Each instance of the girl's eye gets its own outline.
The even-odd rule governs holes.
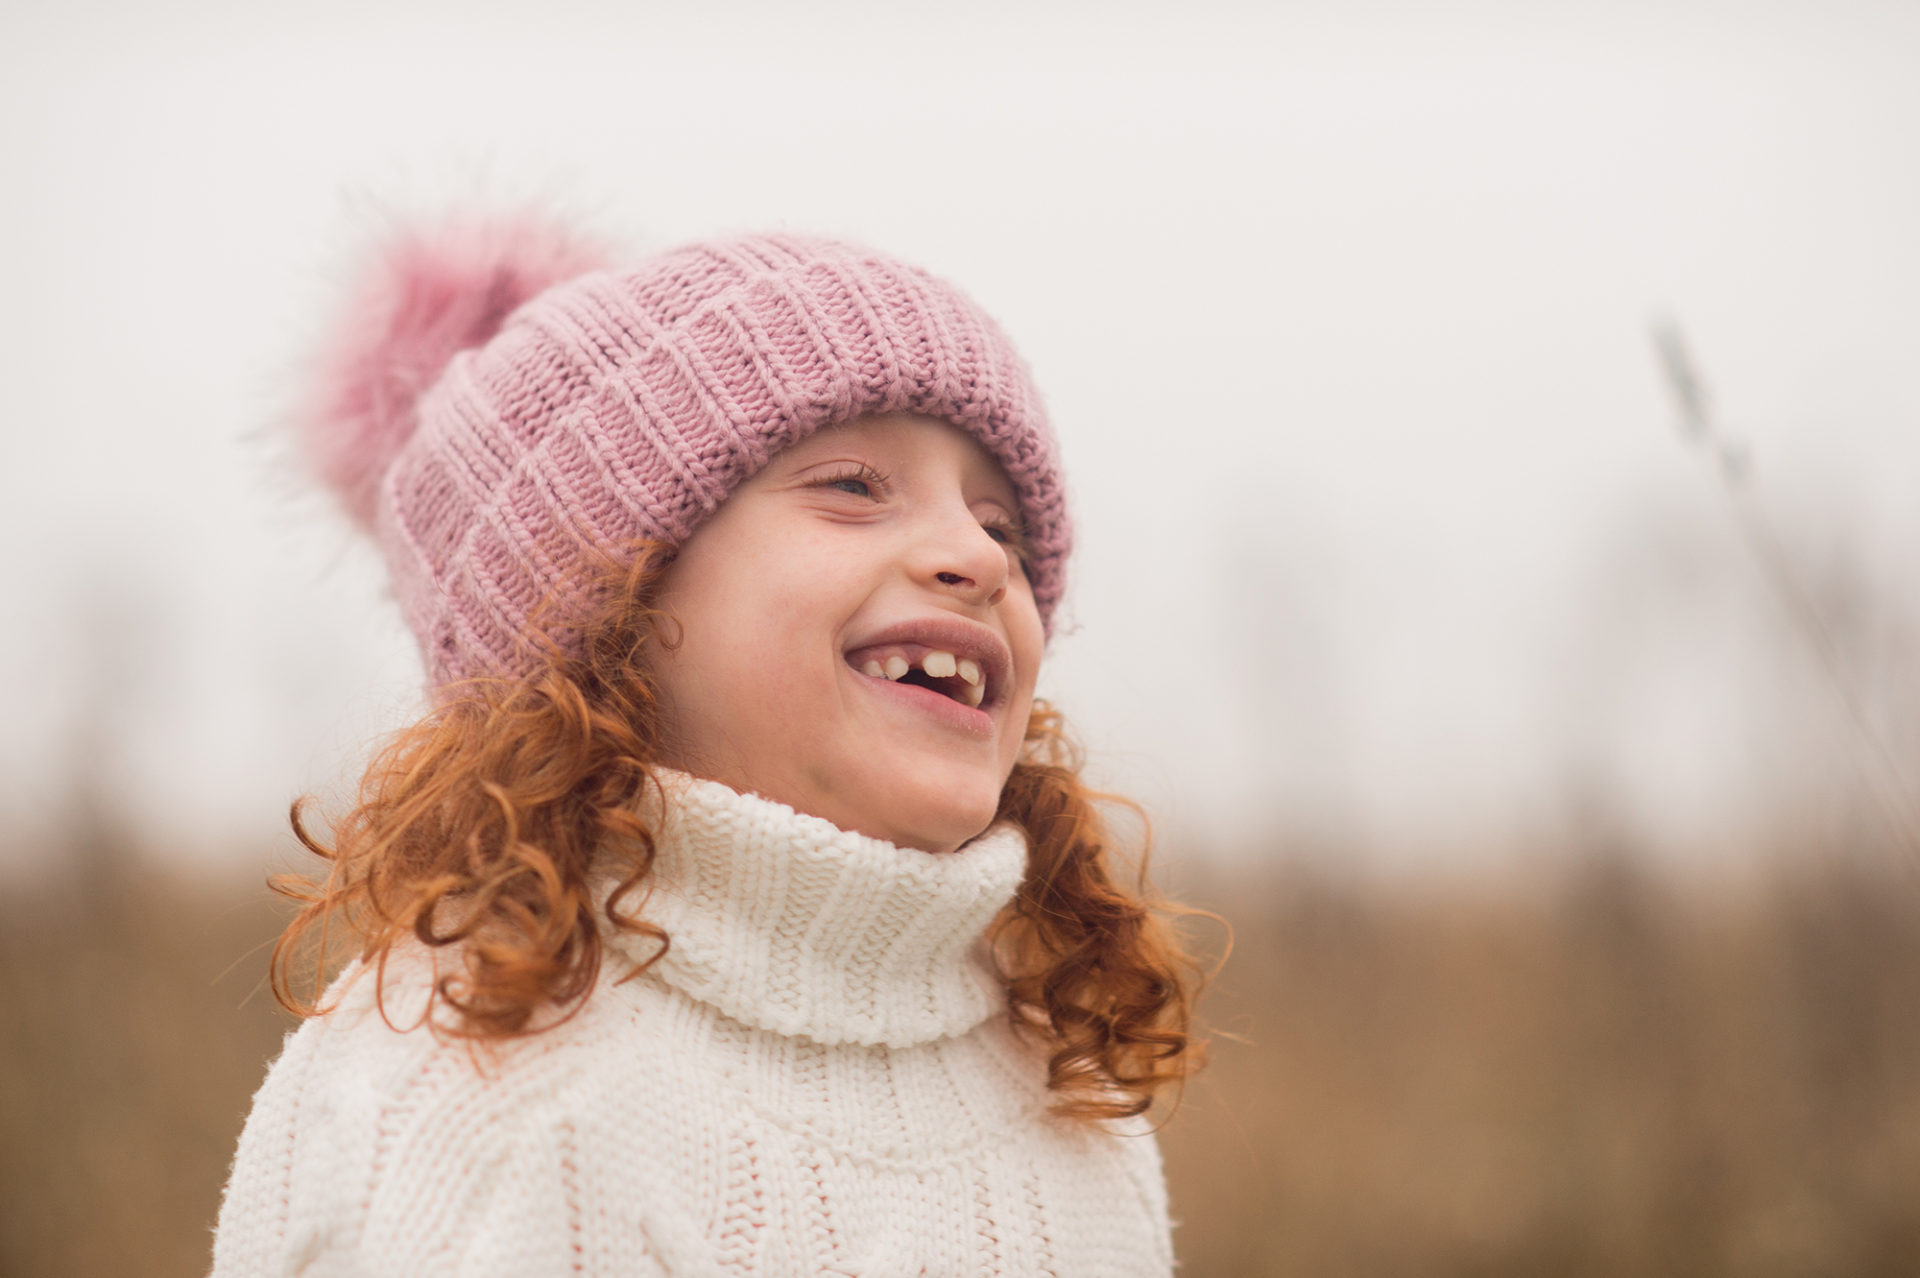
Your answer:
[[[1017,525],[997,522],[983,525],[983,529],[994,540],[1011,549],[1018,558],[1024,561],[1028,555],[1028,548],[1023,531]]]
[[[868,500],[879,500],[886,490],[886,477],[870,467],[863,465],[821,477],[814,483],[815,487],[837,491]]]

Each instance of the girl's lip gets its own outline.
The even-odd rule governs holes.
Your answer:
[[[942,724],[978,737],[991,737],[994,730],[994,717],[985,709],[966,706],[937,691],[914,684],[894,682],[882,677],[869,676],[849,667],[844,667],[850,677],[856,680],[874,695],[904,709],[924,714]]]

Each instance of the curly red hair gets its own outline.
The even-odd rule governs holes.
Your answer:
[[[465,963],[436,979],[432,999],[454,1014],[440,1027],[479,1041],[519,1036],[553,1023],[542,1009],[576,1010],[597,979],[605,951],[603,926],[643,935],[663,955],[672,938],[620,907],[647,889],[656,847],[643,802],[662,754],[660,712],[642,655],[662,639],[652,602],[674,551],[649,543],[621,568],[610,568],[574,651],[554,650],[540,675],[522,682],[477,680],[443,690],[438,707],[383,748],[365,774],[356,804],[335,824],[330,847],[308,829],[304,799],[292,804],[290,822],[301,845],[330,863],[325,877],[277,876],[271,886],[302,905],[275,945],[270,978],[277,1001],[297,1015],[317,1016],[336,922],[359,937],[358,955],[384,985],[387,960],[408,937],[434,950],[458,946]],[[1003,791],[998,816],[1023,828],[1031,844],[1027,872],[1015,899],[993,925],[994,953],[1014,1021],[1045,1040],[1056,1112],[1083,1118],[1133,1117],[1200,1066],[1203,1046],[1191,1032],[1198,972],[1171,924],[1184,910],[1156,897],[1141,866],[1123,881],[1097,794],[1080,780],[1081,759],[1053,708],[1036,702],[1022,752]],[[625,870],[615,891],[597,908],[590,882],[611,862]],[[312,972],[311,995],[294,990],[296,965]]]

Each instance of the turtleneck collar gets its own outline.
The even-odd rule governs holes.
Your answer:
[[[987,967],[983,933],[1017,890],[1025,869],[1026,841],[1016,827],[996,826],[953,853],[937,854],[898,847],[718,783],[662,772],[666,811],[660,820],[651,894],[638,912],[668,932],[670,948],[648,975],[753,1027],[822,1042],[903,1047],[965,1032],[1005,1006],[1004,992]],[[622,932],[612,944],[637,961],[651,954],[651,946]]]

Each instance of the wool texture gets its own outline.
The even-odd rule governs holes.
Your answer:
[[[947,856],[894,847],[714,783],[673,777],[652,894],[635,912],[669,930],[667,957],[623,981],[653,947],[609,928],[609,960],[579,1013],[538,1034],[474,1051],[420,1023],[433,958],[415,953],[392,966],[383,1020],[368,971],[346,973],[335,1010],[297,1029],[255,1099],[222,1206],[213,1278],[289,1275],[429,1276],[664,1275],[1168,1276],[1173,1266],[1163,1176],[1153,1136],[1141,1125],[1052,1117],[1043,1046],[1014,1027],[983,947],[985,931],[1019,886],[1027,849],[1018,830],[999,826]]]
[[[591,565],[624,555],[641,538],[678,544],[773,455],[818,430],[868,415],[902,412],[938,418],[972,434],[1006,471],[1019,499],[1029,553],[1026,569],[1043,622],[1050,627],[1071,539],[1056,445],[1030,373],[1001,328],[958,288],[914,266],[833,240],[782,234],[704,241],[629,266],[587,270],[596,251],[528,219],[407,237],[386,255],[342,316],[299,425],[309,461],[381,547],[402,612],[422,648],[431,689],[471,677],[525,677],[571,645]]]

